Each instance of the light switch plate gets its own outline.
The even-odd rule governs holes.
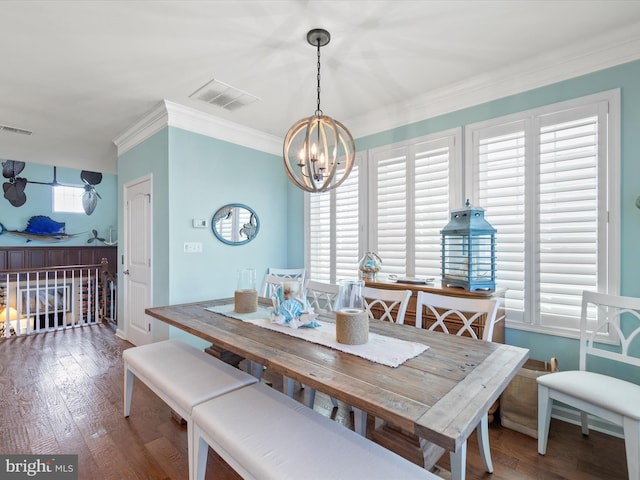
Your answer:
[[[207,228],[208,224],[207,220],[205,219],[194,219],[193,218],[192,223],[193,228]]]
[[[200,242],[184,242],[184,253],[202,253],[202,243]]]

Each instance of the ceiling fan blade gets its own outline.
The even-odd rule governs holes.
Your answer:
[[[97,204],[97,196],[96,192],[92,189],[85,191],[82,196],[82,203],[84,211],[87,215],[91,215],[95,209]]]
[[[2,170],[4,178],[14,178],[21,173],[25,166],[25,163],[23,162],[11,160],[7,160],[1,164],[3,168]]]
[[[23,205],[26,201],[26,195],[24,192],[26,185],[26,179],[21,178],[17,178],[14,183],[6,182],[3,184],[4,198],[8,200],[13,207],[19,207]]]
[[[81,172],[81,179],[86,183],[89,185],[96,185],[102,182],[102,173],[98,172],[95,172],[83,170]]]

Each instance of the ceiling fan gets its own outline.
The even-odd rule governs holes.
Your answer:
[[[83,209],[87,215],[91,215],[95,209],[97,204],[97,200],[101,197],[94,187],[102,181],[102,173],[82,170],[80,176],[85,185],[76,185],[57,182],[57,173],[55,165],[53,168],[53,181],[49,182],[42,182],[30,180],[19,176],[25,166],[25,162],[10,160],[6,160],[2,165],[2,173],[4,178],[9,180],[3,184],[4,197],[15,207],[21,207],[26,201],[25,187],[28,183],[52,186],[60,186],[83,187],[85,191],[82,197],[82,201]]]

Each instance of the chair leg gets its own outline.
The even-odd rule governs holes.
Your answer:
[[[129,417],[132,397],[133,384],[134,380],[134,375],[125,365],[124,388],[124,414],[125,418]]]
[[[187,421],[187,429],[188,451],[188,476],[189,480],[193,480],[194,478],[195,459],[194,444],[194,430],[192,421]]]
[[[192,431],[192,446],[193,450],[189,450],[191,469],[189,473],[189,480],[204,480],[205,476],[209,445],[201,436],[200,430],[198,426],[194,425]]]
[[[261,381],[261,378],[264,370],[264,366],[260,364],[255,362],[249,361],[248,366],[248,373],[252,375],[258,379],[258,381]]]
[[[549,388],[538,384],[538,453],[545,456],[547,445],[548,437],[553,399],[552,401],[549,395]]]
[[[640,446],[640,422],[629,418],[623,418],[623,426],[625,441],[625,447],[628,469],[629,480],[640,480],[640,460],[639,456]]]
[[[338,407],[338,402],[336,398],[332,397],[330,397],[333,407]]]
[[[588,414],[585,412],[581,412],[581,429],[582,433],[584,436],[588,436],[589,434],[588,419]]]
[[[486,472],[493,473],[493,468],[490,449],[489,440],[488,415],[489,414],[485,414],[482,418],[477,428],[477,435],[479,447],[480,452],[482,460],[484,464]]]
[[[353,407],[354,417],[354,431],[364,437],[366,437],[367,412]]]
[[[312,409],[314,408],[315,398],[316,393],[316,389],[312,388],[309,388],[309,398],[307,406]]]
[[[284,384],[284,392],[288,397],[293,398],[294,388],[294,380],[291,378],[285,376],[284,378],[283,376]]]
[[[459,450],[456,452],[450,452],[451,474],[451,480],[464,480],[466,475],[466,460],[467,444],[466,439],[461,445]]]

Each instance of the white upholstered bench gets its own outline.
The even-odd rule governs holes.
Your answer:
[[[441,478],[409,461],[279,392],[260,383],[256,383],[199,404],[192,410],[193,458],[189,460],[194,467],[194,479],[204,480],[209,445],[244,479],[276,480],[324,479],[339,480],[379,479],[384,480],[435,479]]]
[[[191,453],[193,449],[191,443],[193,436],[191,432],[192,426],[191,417],[193,407],[200,403],[253,383],[257,382],[256,378],[223,362],[218,359],[179,340],[168,340],[123,350],[124,372],[124,414],[127,418],[130,413],[134,376],[145,384],[187,422],[189,456],[189,478],[193,476],[193,465],[191,461]]]

